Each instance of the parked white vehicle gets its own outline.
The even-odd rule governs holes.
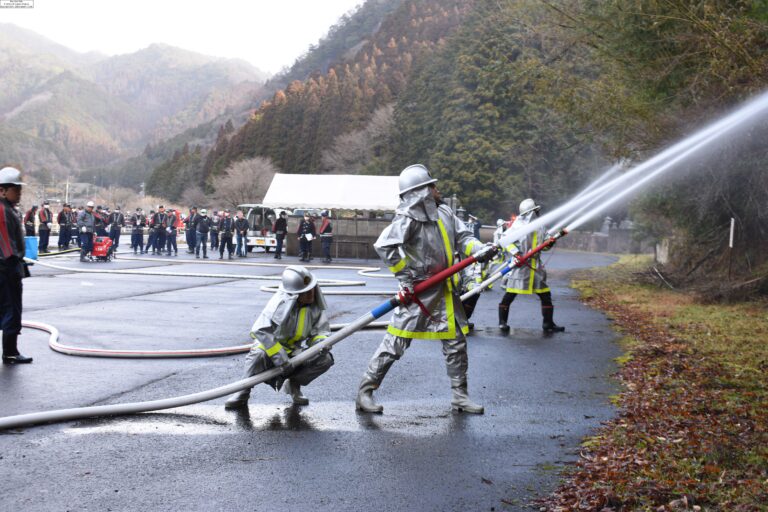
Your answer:
[[[272,231],[272,227],[277,215],[281,210],[276,211],[270,208],[260,204],[242,204],[237,206],[244,214],[250,226],[247,239],[247,249],[250,253],[255,248],[262,248],[267,252],[276,247],[277,241],[275,235]]]

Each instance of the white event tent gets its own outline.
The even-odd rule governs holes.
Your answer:
[[[262,203],[266,206],[274,208],[328,209],[384,211],[394,212],[399,203],[399,195],[398,176],[339,175],[276,174]]]

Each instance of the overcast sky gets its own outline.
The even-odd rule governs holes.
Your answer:
[[[275,73],[285,66],[289,66],[312,44],[316,43],[341,16],[365,0],[34,0],[34,7],[29,9],[0,9],[0,22],[12,23],[32,30],[54,41],[79,52],[96,51],[109,55],[131,53],[154,43],[163,43],[209,55],[246,60],[263,71]]]

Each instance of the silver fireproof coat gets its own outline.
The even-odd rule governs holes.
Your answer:
[[[549,292],[550,290],[546,282],[547,273],[541,260],[541,252],[527,261],[522,267],[515,268],[505,275],[503,285],[507,292],[519,294],[528,294]],[[503,248],[512,255],[519,251],[525,253],[541,244],[547,237],[547,232],[544,227],[540,227],[519,240]],[[524,215],[518,216],[510,228],[512,230],[522,228],[529,224],[534,218],[535,212],[530,212]]]
[[[401,283],[413,290],[414,285],[425,280],[455,263],[454,252],[467,256],[481,249],[483,245],[466,226],[446,205],[437,206],[427,186],[404,193],[392,223],[382,232],[374,246],[378,254]],[[455,275],[423,293],[418,298],[430,315],[425,314],[416,301],[396,308],[388,327],[388,333],[403,338],[430,339],[454,339],[457,335],[457,324],[464,333],[468,331],[466,317],[458,295],[459,289],[459,276]]]
[[[251,349],[251,353],[262,350],[270,357],[275,365],[279,366],[286,362],[289,356],[298,354],[303,348],[304,342],[308,347],[324,339],[330,335],[330,326],[328,318],[325,312],[327,305],[321,290],[318,285],[315,289],[315,302],[309,305],[301,306],[298,302],[298,294],[290,294],[280,290],[273,296],[251,328],[251,337],[256,341]]]

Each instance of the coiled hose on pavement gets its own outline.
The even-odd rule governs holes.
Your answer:
[[[27,414],[0,418],[0,430],[94,417],[132,414],[178,407],[219,398],[279,376],[282,372],[278,367],[261,374],[210,390],[183,396],[154,401],[76,408]],[[34,321],[23,321],[22,326],[49,333],[49,347],[56,352],[68,355],[94,357],[127,358],[182,358],[230,355],[249,351],[252,344],[224,347],[181,350],[116,350],[70,346],[59,342],[59,331],[52,325]],[[281,277],[232,274],[185,273],[139,270],[125,270],[74,268],[37,261],[40,266],[76,273],[167,276],[235,279],[258,279],[278,282]],[[323,343],[327,348],[354,332],[366,327],[384,327],[388,322],[373,322],[371,317],[361,323],[361,318],[349,324],[335,324],[330,327],[335,332]],[[391,277],[371,275],[381,269],[377,267],[363,267],[336,265],[307,265],[310,268],[357,270],[360,274],[369,277]],[[349,286],[366,286],[364,281],[327,280],[318,279],[318,284],[324,287]],[[244,262],[218,262],[226,265],[284,267],[288,264]],[[307,350],[292,359],[297,366],[318,351]],[[369,295],[391,295],[392,291],[367,291],[354,293]],[[191,262],[183,260],[162,260],[161,263],[217,263],[213,262]],[[276,292],[277,286],[262,286],[264,292]],[[121,258],[121,260],[138,260],[159,261],[150,258]],[[346,294],[350,291],[326,291],[325,294]]]

